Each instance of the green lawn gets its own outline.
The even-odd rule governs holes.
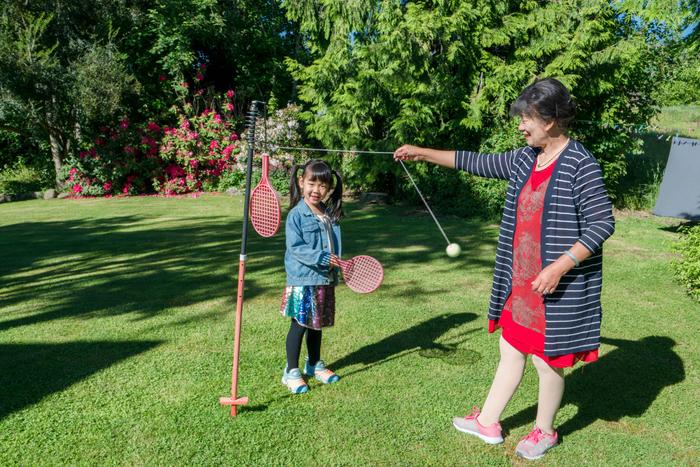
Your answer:
[[[0,465],[86,464],[323,465],[507,465],[518,462],[512,450],[533,423],[538,381],[531,365],[503,418],[507,438],[503,446],[488,446],[451,428],[451,417],[466,412],[485,398],[497,361],[497,337],[486,333],[486,311],[498,226],[444,216],[447,236],[460,243],[465,252],[454,261],[446,257],[441,236],[428,216],[411,208],[348,204],[343,229],[346,256],[368,253],[383,261],[387,273],[381,290],[368,296],[356,295],[343,286],[338,289],[337,325],[324,333],[323,357],[344,379],[328,388],[312,381],[310,394],[292,397],[279,382],[284,361],[284,340],[288,324],[277,312],[284,282],[282,233],[269,240],[251,234],[241,355],[240,394],[251,400],[235,419],[217,401],[230,387],[233,318],[242,211],[240,198],[209,195],[194,199],[149,198],[28,201],[0,204]],[[700,457],[700,342],[700,305],[692,302],[672,280],[669,264],[677,221],[628,214],[619,216],[617,234],[606,244],[603,339],[600,362],[568,372],[566,397],[557,421],[564,441],[539,464],[574,465],[695,465]]]
[[[653,121],[652,124],[658,127],[663,132],[675,135],[677,133],[681,136],[700,139],[700,105],[684,105],[682,106],[671,106],[662,108],[660,112]]]

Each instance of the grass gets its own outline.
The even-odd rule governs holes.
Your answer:
[[[684,105],[682,106],[671,106],[662,108],[660,113],[657,115],[652,124],[659,127],[662,132],[670,134],[678,134],[686,137],[700,139],[700,105]]]
[[[537,393],[537,377],[530,365],[519,390],[504,414],[505,445],[487,446],[450,428],[450,419],[484,400],[497,362],[497,337],[486,334],[486,312],[498,226],[443,216],[447,236],[462,245],[463,253],[458,259],[447,259],[440,236],[428,216],[411,208],[349,204],[343,230],[346,256],[368,252],[386,264],[385,282],[378,292],[364,297],[339,287],[336,326],[324,332],[323,357],[344,379],[337,385],[324,387],[312,381],[310,394],[292,397],[280,384],[287,322],[277,314],[283,285],[283,234],[267,239],[250,235],[239,393],[251,399],[235,419],[218,402],[218,397],[229,393],[236,270],[240,245],[241,198],[209,195],[194,199],[137,198],[36,201],[0,204],[0,465],[94,464],[313,465],[506,465],[520,462],[512,455],[516,442],[532,427]],[[615,236],[606,243],[603,340],[600,362],[568,371],[565,399],[557,421],[564,442],[546,457],[542,465],[680,465],[697,463],[700,441],[699,304],[692,302],[670,276],[670,245],[677,237],[677,221],[623,213]]]

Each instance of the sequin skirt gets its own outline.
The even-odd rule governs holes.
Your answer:
[[[316,286],[286,286],[280,310],[281,314],[286,317],[294,318],[300,325],[317,330],[334,325],[335,309],[335,285],[318,285]]]

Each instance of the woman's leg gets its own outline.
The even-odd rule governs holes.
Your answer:
[[[321,346],[322,336],[322,330],[307,329],[306,341],[308,354],[308,359],[309,365],[314,366],[320,359]]]
[[[539,377],[539,387],[538,404],[536,422],[536,426],[545,433],[550,434],[554,433],[553,425],[556,414],[560,406],[565,386],[563,369],[550,366],[543,360],[537,356],[533,356],[533,363],[537,370]]]
[[[499,421],[503,411],[515,392],[522,378],[525,366],[527,355],[519,351],[512,346],[501,336],[499,341],[500,357],[500,361],[488,395],[483,405],[481,413],[476,420],[484,426],[489,426]]]
[[[299,357],[301,349],[302,341],[306,328],[298,324],[296,320],[292,318],[291,321],[291,325],[286,338],[287,372],[294,368],[298,368]]]

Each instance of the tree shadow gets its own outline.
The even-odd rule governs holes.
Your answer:
[[[396,357],[406,351],[411,351],[435,348],[441,346],[436,341],[449,330],[476,319],[477,315],[473,313],[456,313],[454,314],[442,314],[429,319],[374,343],[365,346],[341,358],[330,365],[335,371],[357,364],[364,364],[363,370],[381,362],[385,362]]]
[[[99,371],[120,361],[152,349],[161,344],[161,341],[91,341],[57,344],[0,344],[0,420],[14,412],[36,403],[50,394],[61,391]]]
[[[664,388],[681,382],[686,378],[683,362],[676,352],[672,350],[676,343],[673,339],[665,336],[648,336],[638,341],[634,341],[622,339],[602,338],[603,343],[618,347],[602,356],[597,362],[579,367],[566,377],[566,388],[562,405],[571,404],[578,406],[578,414],[558,427],[558,432],[563,436],[580,430],[599,420],[616,422],[625,417],[640,417],[646,412]],[[535,420],[537,408],[536,404],[513,415],[502,421],[503,425],[511,428],[531,424]]]
[[[91,319],[118,314],[128,314],[137,319],[149,319],[169,308],[190,306],[200,302],[225,297],[234,302],[242,219],[221,216],[150,218],[139,214],[102,218],[87,218],[77,220],[28,222],[0,225],[0,311],[0,331],[70,317]],[[428,216],[407,216],[408,209],[347,203],[347,216],[342,222],[345,257],[369,253],[383,262],[387,272],[406,261],[421,264],[444,258],[442,239]],[[285,277],[283,259],[285,246],[283,225],[276,237],[262,239],[250,229],[245,297],[249,300],[269,291],[271,281],[275,284],[275,295],[284,287]],[[472,269],[491,271],[493,260],[477,253],[484,248],[495,249],[496,233],[492,226],[456,219],[453,223],[445,222],[445,229],[462,243],[464,253],[449,265],[465,271]],[[42,296],[41,307],[12,315],[2,309],[35,301]],[[417,245],[430,251],[410,251]],[[400,286],[392,294],[403,295]],[[108,207],[111,200],[102,200]]]

